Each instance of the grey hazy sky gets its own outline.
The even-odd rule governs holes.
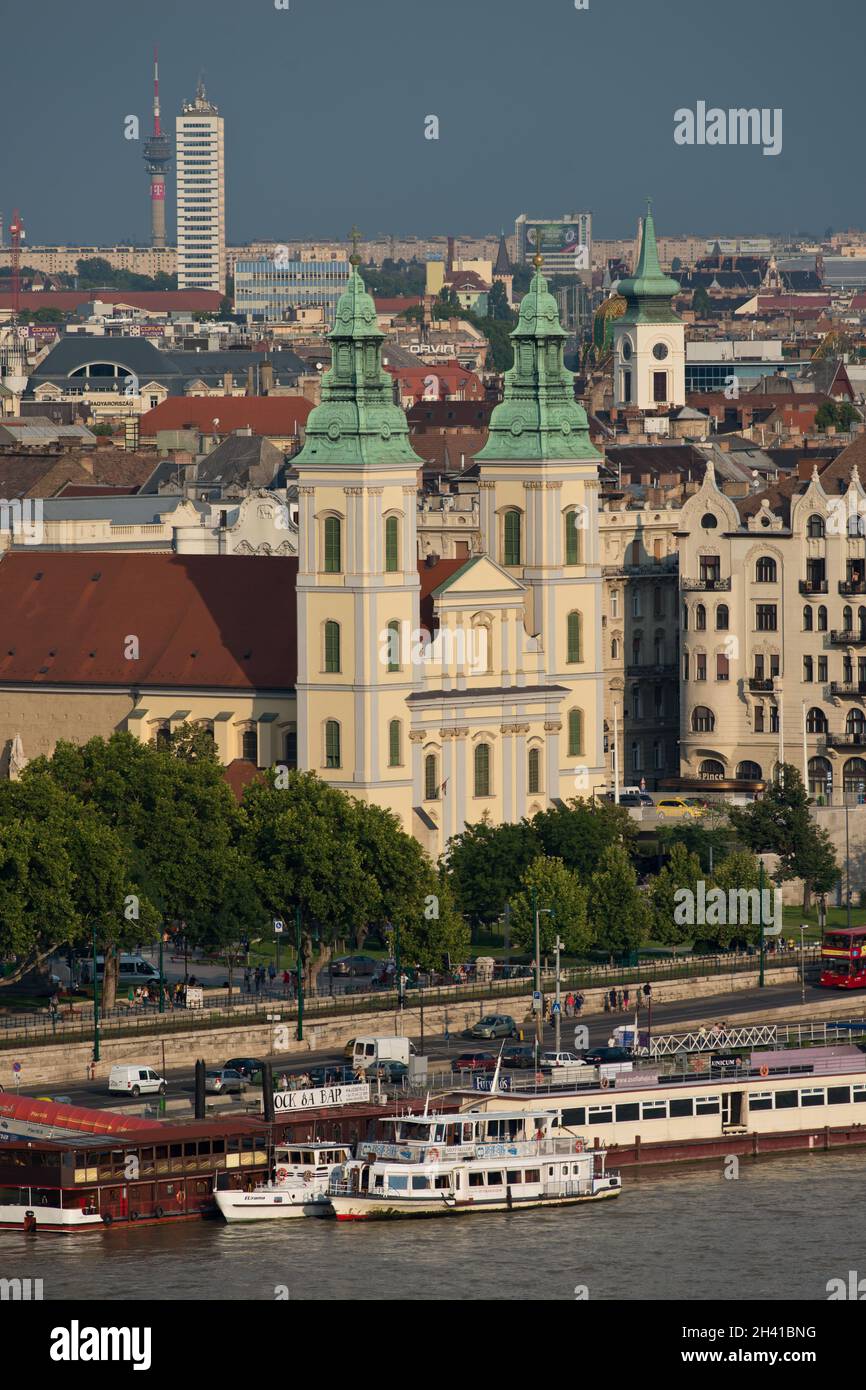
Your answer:
[[[859,160],[866,5],[863,0],[594,0],[584,12],[566,0],[292,0],[286,13],[269,0],[151,0],[141,5],[115,0],[0,0],[3,123],[0,135],[0,206],[6,227],[17,204],[32,244],[146,241],[149,233],[148,191],[140,145],[123,139],[124,116],[134,112],[149,131],[151,49],[159,42],[163,119],[170,124],[203,69],[209,95],[226,118],[227,239],[343,236],[355,220],[364,233],[478,233],[512,227],[516,214],[551,215],[589,208],[597,236],[632,235],[645,196],[652,193],[660,232],[714,234],[812,231],[866,224],[866,191]],[[767,158],[758,147],[678,147],[673,141],[674,111],[701,101],[714,106],[783,108],[783,150]],[[424,117],[434,113],[440,120],[439,142],[424,140]],[[169,227],[174,227],[174,181],[169,177]]]

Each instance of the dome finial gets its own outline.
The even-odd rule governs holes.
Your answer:
[[[542,231],[541,226],[536,226],[534,230],[535,250],[535,254],[532,262],[538,272],[543,264],[543,258],[541,253]]]
[[[358,245],[362,234],[354,223],[349,235],[353,245],[353,251],[349,258],[350,263],[354,268],[361,264],[361,258],[358,252]]]

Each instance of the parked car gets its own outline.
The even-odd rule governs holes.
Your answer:
[[[651,807],[654,805],[653,799],[648,793],[638,791],[634,792],[630,791],[620,793],[619,804],[622,806],[638,808],[646,806]]]
[[[256,1073],[261,1073],[264,1063],[259,1059],[247,1057],[242,1057],[228,1060],[224,1065],[223,1070],[237,1071],[248,1084],[253,1082]]]
[[[496,1057],[489,1053],[472,1051],[462,1053],[453,1059],[451,1066],[452,1073],[459,1073],[463,1071],[494,1071],[496,1064]]]
[[[334,1063],[312,1068],[308,1073],[313,1086],[320,1087],[351,1084],[357,1081],[357,1072],[349,1065]]]
[[[511,1068],[526,1069],[535,1068],[535,1046],[519,1044],[504,1048],[501,1057],[503,1066]]]
[[[359,954],[338,958],[331,961],[331,973],[335,975],[352,977],[359,976],[371,976],[379,969],[381,962],[369,956]]]
[[[248,1083],[238,1070],[230,1068],[207,1070],[205,1076],[205,1092],[211,1094],[242,1094],[246,1091]]]
[[[343,1050],[343,1054],[347,1061],[351,1061],[354,1055],[355,1042],[356,1040],[354,1036],[347,1040]]]
[[[478,1038],[492,1039],[498,1037],[507,1037],[512,1038],[517,1036],[518,1030],[514,1019],[509,1015],[491,1014],[483,1017],[472,1027],[471,1032],[472,1036]]]
[[[153,1094],[166,1095],[167,1081],[151,1068],[137,1065],[116,1065],[111,1067],[108,1087],[109,1093],[126,1093],[136,1097],[142,1094]]]
[[[540,1060],[541,1067],[554,1069],[564,1067],[577,1066],[582,1064],[583,1060],[579,1055],[569,1051],[546,1051],[541,1053]]]
[[[629,1048],[618,1046],[600,1046],[588,1050],[584,1053],[583,1062],[592,1066],[599,1066],[628,1061],[632,1061],[634,1057],[633,1051]]]
[[[366,1079],[379,1081],[394,1085],[402,1085],[408,1076],[409,1070],[407,1065],[398,1061],[386,1061],[377,1064],[366,1071]]]
[[[694,818],[703,813],[697,806],[691,806],[681,797],[664,797],[655,803],[658,814],[666,818]]]

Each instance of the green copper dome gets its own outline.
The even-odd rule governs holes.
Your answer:
[[[563,345],[567,335],[560,323],[557,304],[537,263],[529,291],[520,303],[518,324],[510,335],[514,348],[514,364],[504,376],[504,400],[492,412],[488,440],[475,458],[482,461],[505,459],[525,460],[596,459],[601,457],[590,442],[586,413],[574,398],[574,375],[563,366]]]
[[[626,299],[627,307],[620,321],[627,324],[677,322],[677,316],[672,309],[671,300],[680,290],[681,286],[677,281],[663,273],[659,261],[653,216],[649,207],[644,221],[640,253],[635,275],[621,280],[616,287],[617,293]]]
[[[367,292],[354,260],[345,291],[338,302],[334,327],[328,338],[332,345],[332,365],[322,379],[321,403],[308,415],[304,447],[292,462],[296,464],[377,465],[399,462],[417,468],[423,464],[410,445],[407,418],[401,407],[394,402],[392,377],[381,365],[381,348],[384,335],[379,327],[373,297]]]

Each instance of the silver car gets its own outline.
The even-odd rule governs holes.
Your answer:
[[[514,1019],[509,1015],[485,1015],[470,1029],[473,1037],[489,1039],[499,1037],[516,1037],[518,1032],[517,1026]]]
[[[230,1068],[224,1068],[215,1070],[207,1070],[205,1078],[205,1092],[212,1094],[243,1094],[247,1088],[247,1082],[240,1072]]]

